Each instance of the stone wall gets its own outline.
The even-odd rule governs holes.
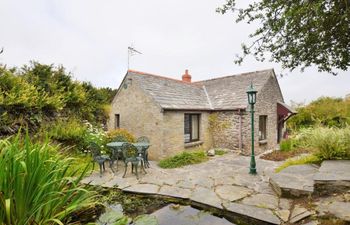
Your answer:
[[[185,111],[166,111],[162,114],[164,115],[163,120],[163,128],[164,142],[163,147],[164,157],[167,156],[173,155],[180,152],[184,150],[191,150],[200,147],[203,149],[208,150],[212,145],[212,138],[209,129],[209,125],[208,121],[209,113],[207,112],[201,112],[195,111],[197,112]],[[199,130],[200,137],[200,141],[193,143],[184,143],[184,113],[196,113],[200,114],[200,132]]]
[[[254,125],[255,151],[257,155],[268,150],[276,148],[277,142],[277,101],[283,101],[283,98],[280,92],[277,81],[274,76],[271,76],[265,85],[257,94],[257,102],[255,106]],[[213,131],[213,146],[216,147],[227,148],[235,150],[240,150],[239,146],[240,126],[240,114],[236,111],[229,111],[225,112],[220,112],[212,113],[217,115],[217,123],[229,124],[223,129]],[[251,117],[249,109],[242,112],[241,128],[242,136],[242,154],[247,155],[251,155]],[[267,139],[264,141],[259,141],[259,115],[267,115]]]
[[[138,86],[137,82],[134,79],[125,89],[122,84],[120,90],[117,94],[112,103],[112,108],[110,114],[110,118],[108,122],[108,130],[111,130],[115,128],[115,114],[120,114],[120,128],[125,128],[137,137],[142,136],[146,136],[150,139],[151,145],[149,151],[150,159],[157,159],[164,155],[162,148],[163,139],[162,128],[163,116],[161,112],[161,108],[155,104],[152,98],[144,94],[144,93]]]
[[[211,114],[211,121],[214,125],[209,126],[212,133],[213,141],[213,147],[218,148],[226,148],[236,150],[240,149],[239,143],[240,131],[240,116],[238,112],[230,111],[226,111],[222,112],[216,112]]]
[[[268,150],[275,149],[277,145],[277,102],[279,101],[283,102],[283,97],[280,91],[277,79],[272,75],[262,89],[258,92],[257,97],[257,103],[255,104],[254,127],[254,134],[256,154],[259,154]],[[249,109],[243,120],[243,141],[244,149],[243,154],[249,155],[251,150],[250,151],[251,141],[250,114]],[[266,141],[259,141],[259,115],[267,115],[267,136]]]

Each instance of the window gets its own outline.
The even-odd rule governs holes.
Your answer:
[[[120,115],[119,114],[115,114],[115,129],[120,128]]]
[[[267,116],[265,115],[260,115],[259,118],[259,140],[266,140],[267,138]]]
[[[185,114],[184,117],[184,142],[187,143],[197,141],[199,140],[199,126],[200,114]]]

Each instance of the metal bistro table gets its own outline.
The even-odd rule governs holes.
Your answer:
[[[110,142],[112,143],[107,143],[107,145],[112,151],[111,162],[110,166],[112,169],[114,162],[114,160],[117,160],[117,171],[118,169],[118,163],[119,153],[123,152],[122,151],[122,145],[128,142]],[[142,157],[144,161],[145,165],[149,166],[149,164],[146,150],[150,147],[150,144],[145,142],[138,142],[136,143],[130,143],[133,145],[138,149],[138,152]]]

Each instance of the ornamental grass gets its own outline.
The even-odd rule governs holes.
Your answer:
[[[92,207],[98,204],[95,197],[96,193],[87,189],[79,183],[83,177],[85,172],[70,169],[70,164],[74,159],[61,157],[55,148],[50,146],[48,142],[42,143],[32,143],[28,135],[23,140],[18,136],[14,138],[0,141],[0,225],[54,224],[72,224],[72,215],[76,212]]]

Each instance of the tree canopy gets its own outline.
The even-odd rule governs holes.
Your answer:
[[[255,0],[245,8],[236,8],[238,0],[226,0],[226,4],[216,10],[223,14],[229,11],[233,11],[235,15],[237,23],[245,20],[248,24],[256,22],[260,25],[254,32],[249,35],[251,42],[242,44],[243,53],[237,56],[235,63],[240,64],[246,55],[252,55],[259,61],[264,61],[268,56],[272,62],[281,63],[282,67],[291,71],[300,67],[302,71],[307,67],[315,65],[320,72],[327,72],[336,75],[339,70],[346,71],[350,65],[350,0],[295,0],[291,1],[281,0]]]

